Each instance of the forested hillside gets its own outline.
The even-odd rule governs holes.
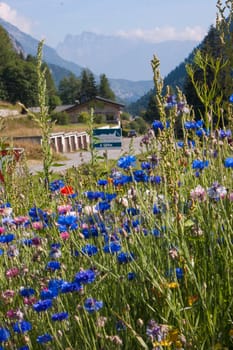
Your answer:
[[[19,47],[16,49],[14,40],[13,42],[7,33],[0,25],[0,99],[14,104],[19,101],[27,106],[38,106],[37,95],[37,82],[36,63],[36,59],[29,55],[25,58],[23,53],[23,49]],[[48,99],[48,104],[52,105],[58,97],[54,83],[49,69],[46,70],[46,75]]]

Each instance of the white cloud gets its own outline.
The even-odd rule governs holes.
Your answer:
[[[31,32],[31,23],[29,20],[22,16],[18,14],[16,10],[12,9],[9,5],[4,2],[0,2],[0,17],[4,20],[14,25],[21,30],[26,33],[30,34]]]
[[[190,40],[201,41],[204,37],[207,31],[198,26],[194,27],[187,27],[182,30],[178,30],[173,27],[157,27],[152,29],[146,30],[140,28],[128,31],[121,30],[116,33],[117,36],[120,36],[125,38],[138,39],[144,40],[148,42],[154,43],[158,43],[163,41],[172,40]]]

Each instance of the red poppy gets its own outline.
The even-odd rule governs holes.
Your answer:
[[[72,186],[66,185],[68,186],[65,186],[60,189],[60,193],[64,195],[69,195],[74,194],[74,190],[73,190]]]

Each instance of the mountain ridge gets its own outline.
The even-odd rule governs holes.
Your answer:
[[[197,45],[197,41],[191,41],[169,40],[157,43],[152,43],[145,40],[135,38],[131,39],[116,35],[99,34],[91,32],[84,31],[77,35],[67,34],[63,41],[57,45],[56,50],[61,57],[77,62],[82,65],[86,65],[93,71],[99,74],[104,72],[108,77],[116,79],[120,77],[128,80],[135,81],[151,80],[152,74],[150,62],[154,54],[160,58],[161,62],[161,73],[164,77],[181,62],[185,59],[192,49]]]
[[[121,78],[113,78],[104,71],[101,72],[107,75],[110,85],[117,98],[122,101],[127,105],[138,100],[142,96],[144,95],[153,88],[153,80],[145,80],[147,79],[139,80],[133,80]],[[48,45],[44,44],[43,49],[43,58],[51,70],[52,75],[57,87],[61,79],[62,79],[70,73],[75,74],[78,78],[81,74],[82,70],[87,68],[61,57],[54,48],[49,47]],[[15,43],[19,43],[23,50],[24,55],[29,55],[36,56],[39,40],[36,39],[29,35],[24,33],[16,27],[0,18],[0,24],[9,34]],[[93,33],[89,32],[85,39],[92,38],[93,40]],[[152,56],[148,60],[148,66],[150,69],[150,63]],[[94,73],[97,82],[99,77]],[[94,39],[99,35],[94,34]],[[69,38],[73,38],[71,34]],[[105,36],[108,37],[112,36]],[[152,78],[152,71],[151,76]]]

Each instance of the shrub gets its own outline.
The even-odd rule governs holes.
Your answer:
[[[85,123],[89,120],[90,116],[88,112],[81,112],[78,117],[78,122],[81,123]]]
[[[98,124],[106,123],[106,116],[102,114],[97,114],[95,115],[94,116],[94,122]]]
[[[58,113],[53,113],[51,116],[51,120],[54,121],[59,125],[68,125],[70,122],[70,116],[65,112],[56,112]]]

